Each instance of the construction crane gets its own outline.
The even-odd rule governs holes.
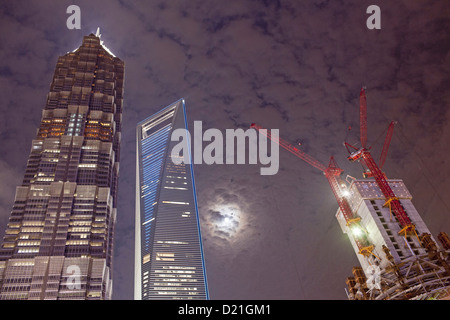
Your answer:
[[[394,126],[398,123],[396,121],[392,121],[389,126],[387,132],[385,140],[380,156],[380,158],[378,166],[381,170],[385,162],[390,143],[393,133]],[[373,175],[369,169],[365,169],[363,173],[363,177],[366,178],[373,177]],[[349,150],[349,146],[351,148],[355,148],[346,142],[345,144],[349,153],[353,153]]]
[[[384,206],[389,206],[391,213],[393,213],[397,219],[401,227],[399,234],[405,234],[405,238],[408,233],[412,233],[417,236],[414,225],[411,221],[404,209],[399,200],[395,195],[388,183],[386,176],[380,168],[384,163],[392,135],[395,122],[391,122],[388,131],[380,158],[380,162],[378,166],[370,153],[370,148],[366,147],[367,141],[367,105],[365,89],[364,86],[360,92],[360,137],[361,147],[358,148],[346,142],[345,145],[350,154],[347,158],[351,161],[362,161],[367,168],[364,177],[373,177],[383,194],[386,200]],[[351,149],[355,150],[352,153]]]
[[[384,166],[384,165],[389,147],[393,133],[394,126],[398,123],[396,121],[392,121],[389,126],[381,154],[380,155],[379,165],[380,169]]]
[[[348,226],[352,232],[353,237],[361,255],[368,257],[368,256],[372,255],[378,258],[373,252],[374,246],[369,241],[366,233],[361,226],[359,222],[361,218],[354,215],[347,198],[350,194],[341,176],[343,170],[339,168],[333,156],[331,157],[328,166],[326,166],[314,158],[303,151],[277,136],[273,135],[267,130],[254,123],[250,127],[255,129],[260,133],[278,144],[285,149],[314,167],[323,172],[331,187],[337,201],[340,209]]]

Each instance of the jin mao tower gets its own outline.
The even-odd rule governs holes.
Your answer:
[[[40,125],[33,140],[22,184],[17,187],[12,211],[0,251],[0,299],[110,299],[112,294],[112,269],[113,239],[116,217],[124,79],[124,62],[112,54],[104,45],[97,30],[97,35],[91,34],[84,37],[82,44],[78,49],[59,57],[42,114]]]

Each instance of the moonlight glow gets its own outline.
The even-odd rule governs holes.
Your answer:
[[[222,238],[232,238],[238,231],[240,226],[241,214],[240,207],[234,204],[229,205],[223,205],[217,206],[210,210],[210,219],[212,223],[213,227],[213,233],[218,236]]]

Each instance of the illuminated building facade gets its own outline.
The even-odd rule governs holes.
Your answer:
[[[340,209],[336,215],[337,219],[344,233],[348,234],[361,266],[352,268],[352,276],[346,280],[349,299],[364,300],[442,299],[450,296],[450,240],[445,233],[440,233],[438,239],[442,246],[436,241],[412,202],[412,196],[401,179],[388,179],[387,182],[415,227],[413,232],[407,233],[401,232],[402,228],[397,218],[388,205],[382,192],[375,180],[354,180],[350,185],[348,198],[350,206],[359,218],[359,226],[355,228],[347,224]],[[370,255],[366,256],[359,253],[359,249],[354,239],[359,233],[365,233],[373,247]]]
[[[208,299],[208,294],[196,200],[195,186],[192,165],[188,163],[175,164],[170,151],[178,141],[171,141],[171,133],[177,129],[183,129],[185,133],[185,138],[188,139],[187,126],[184,100],[179,100],[141,122],[137,126],[136,186],[136,220],[135,257],[135,300],[168,299]]]
[[[397,220],[388,207],[384,205],[385,201],[382,192],[374,180],[354,180],[349,189],[350,196],[348,198],[350,204],[353,209],[361,219],[361,224],[365,228],[352,230],[347,225],[340,211],[338,212],[337,217],[342,229],[346,233],[354,233],[354,231],[366,230],[370,237],[371,242],[374,246],[374,254],[379,257],[384,257],[382,247],[386,246],[395,261],[399,262],[403,259],[413,254],[418,255],[426,253],[426,250],[420,244],[418,237],[414,236],[405,237],[398,233],[401,229]],[[389,186],[400,200],[408,215],[414,222],[418,234],[430,232],[412,203],[412,197],[402,180],[389,179]],[[364,271],[374,265],[371,261],[362,255],[358,254],[358,259]],[[390,263],[388,259],[381,259],[379,264],[381,268],[385,268]],[[349,237],[356,252],[358,252],[358,248],[353,237]]]
[[[113,238],[116,216],[124,77],[124,63],[105,47],[98,32],[84,37],[82,44],[78,49],[59,57],[36,137],[33,141],[23,181],[17,188],[14,203],[0,251],[0,299],[110,299],[112,294],[112,270]]]

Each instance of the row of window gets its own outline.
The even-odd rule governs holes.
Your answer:
[[[389,237],[390,242],[391,241],[394,248],[399,257],[404,257],[404,253],[402,249],[398,243],[396,237],[395,238],[385,219],[379,208],[376,204],[374,200],[371,200],[372,207],[373,207],[382,225],[386,232]],[[417,256],[419,252],[416,245],[411,237],[407,236],[406,240],[411,248]],[[399,222],[397,218],[392,213],[392,219],[398,224],[400,223]],[[401,245],[406,246],[406,243]]]

